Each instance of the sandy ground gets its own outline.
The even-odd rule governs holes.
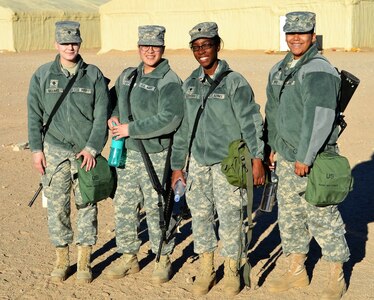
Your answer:
[[[99,203],[99,240],[93,251],[92,262],[94,277],[93,283],[79,286],[75,284],[75,272],[62,284],[51,283],[49,277],[55,258],[54,249],[49,242],[46,223],[46,210],[42,208],[40,195],[32,209],[27,206],[39,183],[39,175],[32,169],[30,150],[15,151],[14,145],[27,141],[27,121],[26,98],[31,75],[39,65],[54,59],[55,51],[17,53],[0,53],[0,240],[0,299],[193,299],[190,289],[192,280],[197,271],[198,263],[194,258],[190,219],[185,221],[177,238],[177,246],[172,256],[174,273],[171,281],[161,286],[152,284],[150,280],[154,256],[148,252],[147,231],[143,221],[141,237],[144,241],[139,254],[141,272],[122,279],[110,281],[103,278],[102,271],[117,257],[115,245],[113,206],[110,199]],[[347,156],[351,164],[355,178],[354,190],[339,208],[346,223],[347,240],[352,253],[351,260],[345,265],[345,274],[349,287],[344,299],[374,299],[373,269],[374,265],[374,146],[372,98],[374,93],[373,77],[374,73],[374,51],[353,52],[325,51],[326,56],[337,68],[348,70],[362,81],[346,112],[347,129],[339,140],[342,153]],[[274,295],[268,293],[266,288],[268,279],[281,273],[285,268],[285,259],[280,253],[280,242],[275,208],[272,213],[259,215],[256,219],[250,257],[253,268],[251,289],[244,288],[235,299],[317,299],[327,280],[327,264],[321,260],[321,253],[316,243],[312,242],[307,267],[311,280],[310,287]],[[234,70],[241,72],[251,83],[263,113],[265,101],[265,89],[268,71],[285,54],[266,54],[261,51],[222,51],[220,57],[226,59]],[[87,62],[96,64],[113,83],[123,68],[139,64],[136,52],[113,52],[97,56],[95,49],[81,53]],[[189,50],[166,51],[165,57],[169,59],[172,67],[184,80],[197,65]],[[223,271],[222,258],[217,255],[218,283],[204,299],[223,299],[222,281]],[[76,269],[76,248],[71,246],[73,269]],[[261,189],[257,189],[254,208],[258,208]],[[76,212],[73,206],[73,216],[75,220]],[[103,153],[108,154],[108,146]]]

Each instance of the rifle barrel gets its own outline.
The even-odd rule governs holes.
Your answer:
[[[32,198],[28,204],[29,208],[30,206],[31,208],[34,203],[36,199],[40,193],[43,187],[42,183],[39,183],[39,186],[37,190]]]

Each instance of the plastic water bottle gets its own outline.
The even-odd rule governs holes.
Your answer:
[[[278,184],[278,177],[275,172],[275,169],[270,171],[270,181],[265,185],[260,205],[260,210],[266,212],[271,212],[274,205],[276,201],[276,195]]]
[[[108,160],[108,164],[111,166],[115,167],[119,167],[124,166],[126,157],[123,153],[124,142],[125,138],[121,138],[116,140],[115,137],[112,137],[110,152]],[[115,122],[111,123],[115,126],[116,126]]]
[[[181,179],[178,179],[178,180],[175,185],[174,194],[174,200],[175,202],[179,202],[180,198],[185,194],[185,187]]]

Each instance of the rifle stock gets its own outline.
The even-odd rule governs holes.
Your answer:
[[[345,122],[343,113],[345,110],[352,97],[356,90],[360,82],[360,80],[355,76],[347,71],[343,70],[340,73],[341,79],[341,83],[340,94],[337,109],[337,118],[336,123],[340,126],[340,130],[339,135],[340,136],[347,126],[347,123]]]

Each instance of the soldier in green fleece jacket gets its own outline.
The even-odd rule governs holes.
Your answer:
[[[221,162],[228,154],[228,147],[231,142],[240,138],[244,139],[252,155],[254,185],[264,184],[264,171],[262,163],[264,144],[262,140],[263,121],[259,109],[259,105],[255,103],[253,92],[249,84],[241,74],[233,71],[224,78],[207,99],[205,108],[201,115],[192,146],[188,177],[186,189],[186,198],[191,211],[194,242],[194,251],[199,254],[200,270],[193,285],[192,290],[195,295],[207,294],[216,281],[216,275],[214,267],[214,253],[217,247],[215,212],[219,219],[219,236],[222,243],[221,255],[225,258],[224,280],[224,291],[227,296],[233,296],[240,292],[240,279],[238,268],[243,250],[244,238],[242,227],[243,204],[237,188],[229,184],[221,170]],[[196,25],[189,33],[191,37],[190,46],[196,60],[200,65],[186,80],[183,85],[184,97],[184,119],[175,136],[172,152],[172,186],[180,179],[186,185],[182,170],[186,167],[186,159],[192,132],[197,112],[213,81],[230,68],[226,61],[218,59],[218,54],[221,48],[221,39],[218,34],[218,25],[213,22],[205,22]]]
[[[161,235],[159,224],[160,220],[157,192],[153,189],[139,150],[134,139],[141,139],[154,167],[160,181],[162,181],[166,158],[171,137],[181,122],[183,115],[182,81],[171,69],[167,59],[163,59],[165,27],[156,25],[139,26],[138,52],[142,61],[137,68],[126,68],[116,81],[115,88],[118,100],[108,124],[114,136],[118,138],[126,137],[127,159],[125,169],[117,168],[118,178],[118,186],[114,200],[115,214],[117,251],[123,255],[111,264],[103,273],[108,279],[116,279],[140,271],[137,256],[141,243],[137,231],[139,226],[138,207],[140,203],[144,203],[150,243],[153,253],[157,253]],[[174,239],[162,248],[160,262],[156,262],[152,276],[152,281],[156,283],[163,283],[169,281],[171,274],[171,264],[169,256],[172,252],[174,247]],[[131,111],[134,121],[129,120],[128,94],[130,85],[133,80],[135,83],[130,95]],[[137,76],[133,74],[137,69]]]
[[[69,266],[69,250],[68,245],[73,242],[73,233],[70,218],[70,193],[72,186],[75,193],[75,202],[78,208],[76,242],[78,246],[77,282],[90,282],[92,278],[90,267],[90,260],[91,250],[97,239],[97,205],[82,207],[82,199],[77,181],[73,175],[77,173],[77,158],[82,158],[81,168],[88,170],[95,167],[95,158],[102,150],[107,140],[107,123],[109,104],[108,90],[106,81],[102,73],[96,66],[85,63],[79,53],[82,40],[80,36],[79,23],[68,21],[56,22],[56,41],[55,45],[58,52],[55,61],[41,66],[33,75],[30,84],[28,98],[28,130],[29,140],[34,166],[42,176],[43,191],[48,200],[48,225],[50,238],[56,249],[57,258],[55,267],[51,275],[53,281],[61,281],[67,278]],[[48,119],[54,106],[71,78],[77,73],[76,80],[55,114],[43,140],[42,133],[42,127]]]
[[[277,195],[279,208],[278,219],[283,251],[289,260],[289,269],[283,276],[268,283],[269,290],[273,292],[285,291],[291,288],[307,286],[309,281],[304,264],[309,248],[310,237],[314,237],[322,249],[323,258],[329,262],[331,269],[329,282],[327,288],[323,291],[321,299],[340,299],[346,290],[342,266],[349,258],[350,253],[344,236],[345,230],[343,222],[337,206],[317,207],[310,204],[303,198],[307,184],[307,176],[318,152],[328,148],[336,150],[337,130],[334,125],[337,102],[340,86],[340,76],[334,67],[319,53],[315,42],[316,36],[314,32],[315,24],[315,14],[310,12],[293,12],[286,15],[287,19],[284,28],[287,43],[290,51],[283,60],[278,63],[271,69],[267,88],[266,119],[268,138],[268,143],[271,148],[270,161],[273,165],[277,152],[277,170],[279,177],[279,183]]]

